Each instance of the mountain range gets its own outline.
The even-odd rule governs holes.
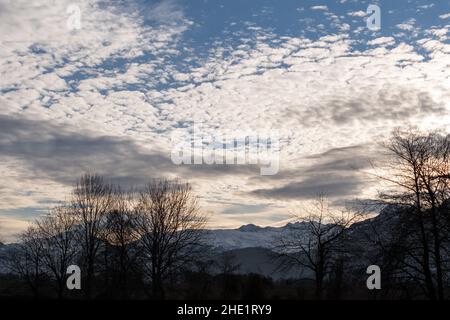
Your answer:
[[[236,272],[241,273],[255,273],[274,278],[289,278],[296,277],[300,273],[304,275],[305,270],[284,270],[283,272],[276,270],[277,264],[274,259],[274,248],[279,239],[288,237],[293,234],[301,241],[308,241],[308,222],[297,222],[295,223],[289,223],[281,227],[262,227],[252,224],[244,225],[236,229],[218,229],[204,230],[206,242],[212,247],[212,259],[218,262],[224,259],[225,256],[232,257],[232,263],[239,267]],[[367,234],[371,232],[374,225],[380,230],[386,229],[390,219],[395,218],[395,214],[391,214],[391,210],[385,209],[376,217],[356,223],[349,227],[349,232],[350,242],[354,245],[364,245],[369,253],[372,244],[367,242]],[[6,256],[6,253],[13,253],[18,247],[17,243],[5,244],[0,244],[0,256]],[[8,270],[0,265],[0,273],[4,273]]]

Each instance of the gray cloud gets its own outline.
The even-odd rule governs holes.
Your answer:
[[[306,156],[304,159],[308,161],[308,165],[287,170],[281,170],[278,174],[270,176],[255,176],[250,179],[258,182],[269,179],[276,180],[290,180],[320,173],[337,173],[341,175],[355,174],[359,171],[370,168],[373,162],[377,160],[381,155],[381,151],[374,145],[357,145],[353,146],[332,148],[322,153]]]
[[[195,176],[210,177],[222,175],[243,175],[258,174],[259,170],[256,166],[214,165],[188,165],[178,166],[173,164],[167,151],[163,152],[147,150],[128,138],[95,135],[85,132],[77,132],[74,128],[70,128],[48,122],[0,115],[0,157],[10,157],[21,161],[33,172],[38,176],[46,177],[64,184],[72,184],[79,175],[86,171],[97,172],[111,178],[115,182],[128,185],[145,183],[146,179],[164,176],[170,173],[175,173],[182,178],[188,179]]]
[[[306,159],[310,159],[315,161],[319,161],[319,163],[315,163],[305,170],[309,173],[324,172],[352,172],[356,170],[361,170],[366,169],[371,166],[371,163],[377,158],[379,153],[375,153],[373,149],[363,145],[359,145],[355,146],[352,146],[328,149],[328,151],[306,157]]]
[[[170,159],[162,154],[142,151],[134,142],[125,138],[102,136],[92,136],[87,133],[76,132],[74,128],[69,128],[43,121],[37,121],[21,118],[16,118],[0,116],[0,156],[6,156],[15,158],[24,162],[27,167],[38,175],[47,177],[59,182],[66,184],[72,183],[75,178],[84,171],[93,171],[110,176],[117,179],[139,181],[151,174],[157,174],[169,171],[171,164]]]
[[[237,204],[228,207],[221,211],[221,213],[226,214],[234,214],[253,213],[257,213],[266,210],[270,207],[270,205],[264,204],[251,204],[253,205],[245,204]]]
[[[393,121],[397,120],[402,121],[421,115],[444,115],[449,113],[444,103],[435,101],[428,92],[418,91],[414,88],[395,87],[397,88],[382,86],[380,89],[357,94],[355,97],[348,96],[348,94],[334,93],[328,97],[324,97],[323,103],[309,107],[306,111],[294,108],[287,108],[285,117],[302,119],[301,123],[307,127],[319,126],[321,123],[329,121],[337,125],[346,125],[355,122]]]
[[[281,187],[270,189],[259,189],[252,192],[255,196],[282,199],[311,199],[317,197],[320,193],[324,193],[329,197],[345,197],[357,195],[359,190],[363,187],[364,181],[356,176],[344,176],[328,174],[317,174],[306,178],[299,182],[295,182],[289,183]]]
[[[285,181],[285,184],[279,187],[255,190],[250,193],[258,197],[281,199],[311,199],[316,197],[319,193],[324,193],[331,198],[337,198],[341,197],[345,198],[357,196],[369,181],[368,177],[362,172],[371,166],[371,161],[379,158],[374,149],[368,146],[359,145],[337,148],[333,148],[322,153],[309,156],[305,158],[312,161],[311,165],[295,170],[283,171],[279,175],[272,177],[279,180]]]

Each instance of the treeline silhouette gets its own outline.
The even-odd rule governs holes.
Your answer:
[[[322,196],[297,219],[308,227],[301,229],[292,228],[273,241],[272,258],[278,272],[297,269],[302,271],[297,279],[274,279],[257,274],[239,274],[239,265],[231,253],[222,253],[220,259],[213,259],[204,228],[207,219],[198,207],[197,200],[189,184],[176,180],[159,179],[151,181],[143,188],[125,190],[119,186],[107,183],[100,175],[84,174],[75,186],[69,200],[51,210],[49,214],[36,220],[21,236],[16,249],[1,259],[11,272],[0,277],[0,297],[92,299],[96,298],[119,299],[331,299],[426,299],[441,300],[449,297],[450,277],[450,135],[438,132],[422,132],[410,129],[406,131],[396,131],[384,146],[387,153],[382,173],[375,176],[389,185],[369,204],[338,211]],[[82,271],[82,290],[69,291],[66,287],[67,267],[73,264],[79,265]],[[382,289],[369,291],[366,286],[366,267],[377,264],[381,270]],[[365,220],[366,211],[373,210],[374,203],[381,212],[379,216]]]
[[[182,272],[196,261],[201,252],[200,230],[204,227],[205,219],[199,212],[196,201],[189,184],[166,180],[155,180],[139,191],[124,191],[120,187],[106,183],[101,176],[93,174],[85,174],[76,185],[68,202],[56,207],[46,216],[39,219],[21,235],[18,251],[7,259],[11,268],[29,288],[35,297],[40,297],[42,284],[53,284],[57,297],[62,298],[66,290],[67,268],[73,264],[78,264],[83,272],[83,293],[86,298],[92,298],[101,292],[125,298],[130,297],[130,288],[138,282],[142,283],[141,289],[151,297],[161,299],[165,297],[165,282],[176,273]]]

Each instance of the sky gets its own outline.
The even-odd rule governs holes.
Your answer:
[[[400,1],[177,0],[110,0],[0,0],[0,227],[4,240],[10,240],[32,220],[47,212],[49,207],[67,199],[73,184],[83,172],[98,172],[117,184],[141,186],[150,179],[164,177],[187,180],[192,184],[212,228],[230,228],[249,223],[264,225],[284,224],[306,202],[324,192],[335,205],[375,196],[380,187],[370,172],[384,155],[379,146],[395,128],[411,125],[426,129],[447,129],[450,119],[450,1]],[[274,175],[261,175],[259,167],[250,164],[178,165],[171,160],[173,149],[172,133],[180,129],[189,130],[199,122],[207,130],[242,136],[243,131],[265,136],[277,131],[279,139],[279,170]],[[369,28],[367,20],[374,13],[366,11],[371,4],[379,6],[380,28]]]

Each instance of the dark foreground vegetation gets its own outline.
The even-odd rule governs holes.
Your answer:
[[[421,299],[441,300],[450,298],[450,136],[439,133],[423,133],[409,131],[395,133],[385,147],[388,154],[378,178],[388,184],[376,200],[348,209],[337,211],[330,206],[324,197],[319,197],[312,207],[304,211],[299,219],[308,228],[293,229],[274,240],[272,258],[277,271],[300,270],[298,279],[275,279],[256,274],[241,274],[238,265],[225,252],[220,259],[213,259],[204,228],[206,219],[199,209],[190,185],[179,181],[153,180],[145,188],[125,190],[119,186],[106,183],[101,176],[86,173],[77,183],[68,201],[52,209],[48,215],[40,218],[21,235],[21,242],[1,251],[0,262],[4,271],[0,277],[0,298],[133,299]],[[377,264],[381,270],[382,290],[368,290],[366,286],[366,267]],[[82,271],[82,290],[67,290],[67,267],[76,264]],[[375,207],[380,211],[379,216],[365,220],[364,214]]]

